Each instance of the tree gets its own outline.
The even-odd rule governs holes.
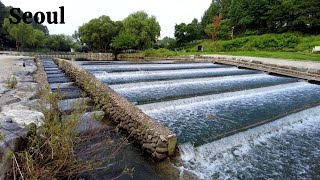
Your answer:
[[[220,29],[221,25],[221,21],[222,17],[220,16],[215,16],[213,20],[212,27],[212,38],[214,46],[215,49],[217,46],[217,38],[218,30]]]
[[[175,39],[171,38],[166,36],[166,38],[165,36],[162,40],[158,40],[157,43],[157,45],[161,48],[166,48],[171,49],[172,44],[176,41]]]
[[[78,32],[82,43],[86,43],[90,48],[96,51],[108,52],[106,51],[110,49],[110,45],[112,41],[112,40],[119,32],[121,28],[121,23],[112,21],[109,16],[102,16],[96,19],[93,19],[80,27],[79,28]]]
[[[212,21],[212,20],[214,17],[219,15],[221,11],[221,8],[219,2],[221,1],[217,2],[216,0],[213,0],[211,4],[208,9],[204,12],[204,15],[202,16],[201,23],[202,27],[206,27],[213,22]]]
[[[70,48],[76,48],[77,46],[77,44],[71,36],[69,36],[62,34],[58,34],[60,35],[50,35],[46,38],[45,43],[45,47],[46,47],[54,51],[66,51],[64,52],[70,51]]]
[[[135,37],[130,34],[127,33],[123,31],[124,32],[119,33],[119,35],[115,37],[112,41],[112,47],[116,49],[124,50],[125,49],[129,49],[135,46],[136,39],[135,38]]]
[[[160,31],[161,29],[159,24],[154,16],[148,16],[148,14],[142,11],[138,11],[138,12],[131,14],[126,18],[123,21],[123,27],[120,34],[125,34],[133,37],[131,38],[135,40],[134,46],[130,47],[132,48],[141,50],[146,49],[152,47],[160,35]]]
[[[320,1],[316,0],[307,0],[303,1],[293,0],[277,0],[268,6],[267,16],[268,14],[268,27],[274,32],[300,31],[300,32],[312,34],[320,34]]]
[[[27,44],[31,44],[33,40],[32,41],[33,35],[33,29],[32,25],[21,22],[18,24],[10,24],[9,20],[7,17],[4,21],[3,27],[7,30],[10,35],[11,36],[15,39],[17,51],[20,51],[23,46]]]
[[[230,39],[232,35],[232,30],[231,23],[230,19],[223,19],[222,21],[221,19],[220,27],[217,29],[216,36],[219,39]],[[208,25],[207,26],[204,30],[207,35],[208,36],[212,38],[213,34],[213,29],[214,31],[213,25],[214,23]]]
[[[203,30],[201,25],[196,18],[189,24],[182,23],[178,25],[175,25],[175,34],[174,34],[177,41],[177,44],[180,46],[184,45],[186,43],[196,40],[201,39],[201,35]]]
[[[33,29],[32,36],[31,34],[30,42],[29,44],[33,47],[35,48],[42,47],[45,45],[45,33],[42,31],[37,29]]]
[[[0,48],[4,46],[14,47],[14,42],[7,31],[6,30],[3,26],[4,22],[4,19],[9,17],[9,8],[7,7],[0,1]]]
[[[131,48],[135,47],[136,40],[135,37],[128,33],[124,31],[123,31],[119,33],[119,35],[115,37],[112,41],[112,48],[114,56],[117,61],[117,57],[120,52],[127,49],[131,49]]]
[[[303,1],[295,0],[222,0],[213,0],[209,8],[205,11],[201,21],[202,28],[203,26],[207,35],[208,33],[208,29],[211,23],[211,20],[216,16],[221,15],[223,18],[221,22],[221,26],[220,33],[225,27],[229,26],[226,30],[232,27],[235,29],[235,34],[242,34],[246,35],[270,33],[275,33],[294,32],[296,31],[309,34],[320,34],[320,0],[307,0]],[[218,36],[219,38],[219,31]]]
[[[5,6],[0,0],[0,46],[12,47],[16,46],[17,48],[17,44],[15,43],[14,42],[15,38],[10,35],[10,34],[4,26],[4,20],[10,16],[10,9],[13,8],[9,6]],[[32,18],[30,18],[28,19],[32,21],[31,25],[32,27],[41,31],[45,34],[48,35],[49,33],[48,28],[45,26],[44,25],[35,23],[34,19]],[[22,16],[23,14],[22,10],[19,14],[19,16]],[[25,45],[30,45],[28,44],[22,44]],[[21,24],[20,27],[22,26]]]

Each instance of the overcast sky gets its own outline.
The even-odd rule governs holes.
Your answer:
[[[65,34],[72,35],[74,31],[78,29],[78,27],[92,19],[104,15],[110,16],[112,20],[122,20],[130,14],[139,10],[143,10],[150,15],[155,15],[161,26],[161,38],[166,36],[173,37],[174,35],[174,25],[183,22],[187,23],[191,22],[193,18],[197,18],[200,20],[204,12],[209,6],[212,0],[201,0],[197,1],[193,0],[85,0],[31,0],[0,0],[4,4],[7,6],[19,7],[24,11],[30,11],[34,13],[38,11],[46,12],[47,11],[58,11],[60,6],[65,6],[65,25],[47,25],[51,34]]]

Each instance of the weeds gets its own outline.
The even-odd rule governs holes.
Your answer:
[[[128,138],[122,139],[118,142],[111,141],[108,137],[102,136],[102,141],[92,148],[92,144],[100,131],[90,131],[82,134],[77,131],[77,127],[79,126],[82,117],[87,108],[87,105],[85,101],[80,101],[73,104],[74,107],[72,112],[64,113],[59,109],[58,102],[62,99],[60,95],[60,90],[58,89],[56,93],[42,92],[41,97],[42,96],[44,100],[39,107],[45,116],[44,122],[42,126],[38,127],[34,124],[29,127],[30,131],[27,141],[27,146],[24,151],[13,154],[14,171],[13,175],[14,179],[75,179],[80,177],[83,173],[88,172],[102,165],[102,163],[109,162],[120,149],[127,144]],[[105,159],[96,157],[96,152],[108,148],[108,153],[104,154]],[[104,117],[98,114],[93,114],[95,120],[100,120]],[[127,169],[125,169],[122,175],[131,172]]]
[[[5,81],[6,84],[8,89],[14,89],[18,83],[16,78],[13,74],[12,76],[7,78]]]
[[[4,133],[0,133],[0,141],[3,141],[4,137],[5,139],[5,134]]]

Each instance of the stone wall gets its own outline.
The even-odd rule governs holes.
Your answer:
[[[112,53],[87,53],[75,54],[71,54],[65,53],[67,54],[44,54],[36,55],[37,57],[42,58],[61,58],[74,60],[80,58],[82,58],[92,60],[113,60],[114,56]]]
[[[288,59],[285,63],[282,59],[275,62],[271,60],[269,62],[268,59],[261,58],[247,57],[242,57],[220,56],[197,56],[194,60],[198,62],[211,62],[224,64],[231,65],[264,71],[270,73],[280,74],[286,76],[295,77],[311,81],[315,81],[320,82],[320,68],[310,67],[309,62],[300,62],[298,66],[297,63],[288,63]],[[312,62],[311,63],[318,64],[320,63]],[[307,63],[309,64],[307,68]],[[296,61],[291,61],[294,62]]]
[[[11,89],[7,88],[6,83],[0,81],[0,179],[13,179],[13,153],[23,150],[26,146],[26,141],[29,130],[26,126],[35,123],[41,123],[44,117],[43,113],[39,112],[38,109],[39,100],[37,99],[37,90],[38,84],[34,82],[32,75],[36,72],[37,68],[33,62],[33,59],[26,57],[22,58],[15,58],[14,65],[12,70],[10,73],[15,76],[17,80],[17,84],[15,88]]]
[[[133,105],[124,98],[119,95],[107,85],[101,82],[75,62],[56,58],[55,63],[69,76],[73,79],[75,83],[91,96],[94,100],[102,106],[102,110],[105,111],[107,117],[117,123],[120,128],[127,131],[135,142],[140,144],[147,152],[157,159],[161,160],[165,159],[169,156],[173,156],[176,150],[177,138],[175,134],[158,122],[145,114],[139,109]]]

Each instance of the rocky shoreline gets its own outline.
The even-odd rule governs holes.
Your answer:
[[[40,124],[45,116],[37,110],[38,108],[39,101],[37,98],[38,87],[37,83],[33,80],[33,76],[36,72],[37,68],[32,57],[19,57],[1,56],[0,61],[8,61],[10,65],[1,67],[6,70],[4,75],[3,73],[0,77],[15,77],[17,81],[16,87],[12,89],[8,88],[7,85],[6,78],[2,78],[0,81],[0,137],[1,135],[0,144],[0,179],[7,179],[11,173],[13,160],[10,154],[24,148],[25,144],[25,140],[28,133],[28,129],[27,126],[32,123]]]

